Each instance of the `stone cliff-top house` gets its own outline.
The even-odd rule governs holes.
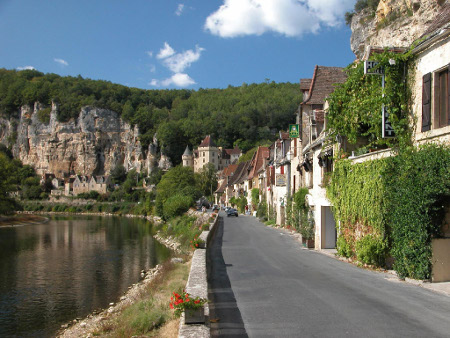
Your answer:
[[[217,146],[211,136],[212,135],[207,135],[197,148],[193,151],[190,150],[188,145],[182,156],[182,160],[183,166],[194,168],[194,172],[200,172],[204,166],[210,163],[213,164],[216,171],[222,170],[229,165],[237,162],[242,153],[238,146],[233,149],[226,149]]]

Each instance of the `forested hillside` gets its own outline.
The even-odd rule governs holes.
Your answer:
[[[141,142],[145,148],[156,132],[161,145],[174,163],[178,163],[186,145],[197,146],[206,134],[212,134],[219,146],[230,147],[237,144],[245,151],[262,141],[274,139],[276,131],[287,128],[288,123],[294,123],[294,115],[300,101],[300,91],[297,84],[281,83],[244,84],[238,88],[230,86],[226,89],[172,90],[145,90],[123,86],[104,81],[85,79],[81,77],[64,77],[54,74],[44,74],[35,70],[20,71],[0,69],[0,114],[9,118],[18,116],[20,106],[37,102],[47,105],[47,109],[41,111],[39,117],[44,122],[49,120],[51,101],[59,104],[58,119],[64,121],[78,117],[81,107],[87,105],[114,110],[119,113],[125,121],[138,125],[141,133]]]

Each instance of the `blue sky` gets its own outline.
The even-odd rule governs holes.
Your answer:
[[[343,20],[345,11],[352,10],[355,0],[112,0],[0,0],[0,68],[21,69],[32,67],[43,72],[106,80],[124,85],[146,89],[175,88],[225,88],[229,85],[238,86],[244,83],[260,83],[268,80],[277,82],[298,82],[300,78],[311,78],[315,64],[326,66],[345,66],[355,60],[349,44],[351,32]]]

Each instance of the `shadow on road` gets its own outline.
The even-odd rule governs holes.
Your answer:
[[[248,337],[244,325],[231,285],[227,272],[227,268],[232,268],[232,264],[225,264],[222,252],[222,248],[224,228],[224,221],[222,217],[219,217],[216,231],[211,245],[208,249],[208,285],[209,293],[208,297],[211,301],[210,307],[211,337]]]

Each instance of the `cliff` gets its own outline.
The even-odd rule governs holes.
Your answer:
[[[134,168],[140,172],[148,169],[154,161],[155,154],[151,154],[147,159],[142,151],[137,125],[133,128],[122,120],[116,112],[109,110],[83,106],[77,118],[64,123],[57,121],[57,105],[53,104],[51,109],[49,122],[45,123],[40,120],[38,114],[44,107],[36,102],[34,108],[23,106],[20,112],[20,118],[7,120],[0,117],[0,143],[7,145],[12,144],[12,150],[14,157],[19,159],[25,164],[32,165],[36,170],[38,174],[53,173],[58,177],[63,177],[64,173],[95,175],[109,174],[116,165],[122,164],[127,171]]]
[[[395,0],[381,0],[375,12],[367,8],[353,15],[351,22],[351,28],[352,32],[351,41],[351,49],[359,59],[362,59],[368,46],[387,47],[408,47],[417,39],[421,37],[442,7],[446,1],[438,0],[405,0],[401,1]]]

